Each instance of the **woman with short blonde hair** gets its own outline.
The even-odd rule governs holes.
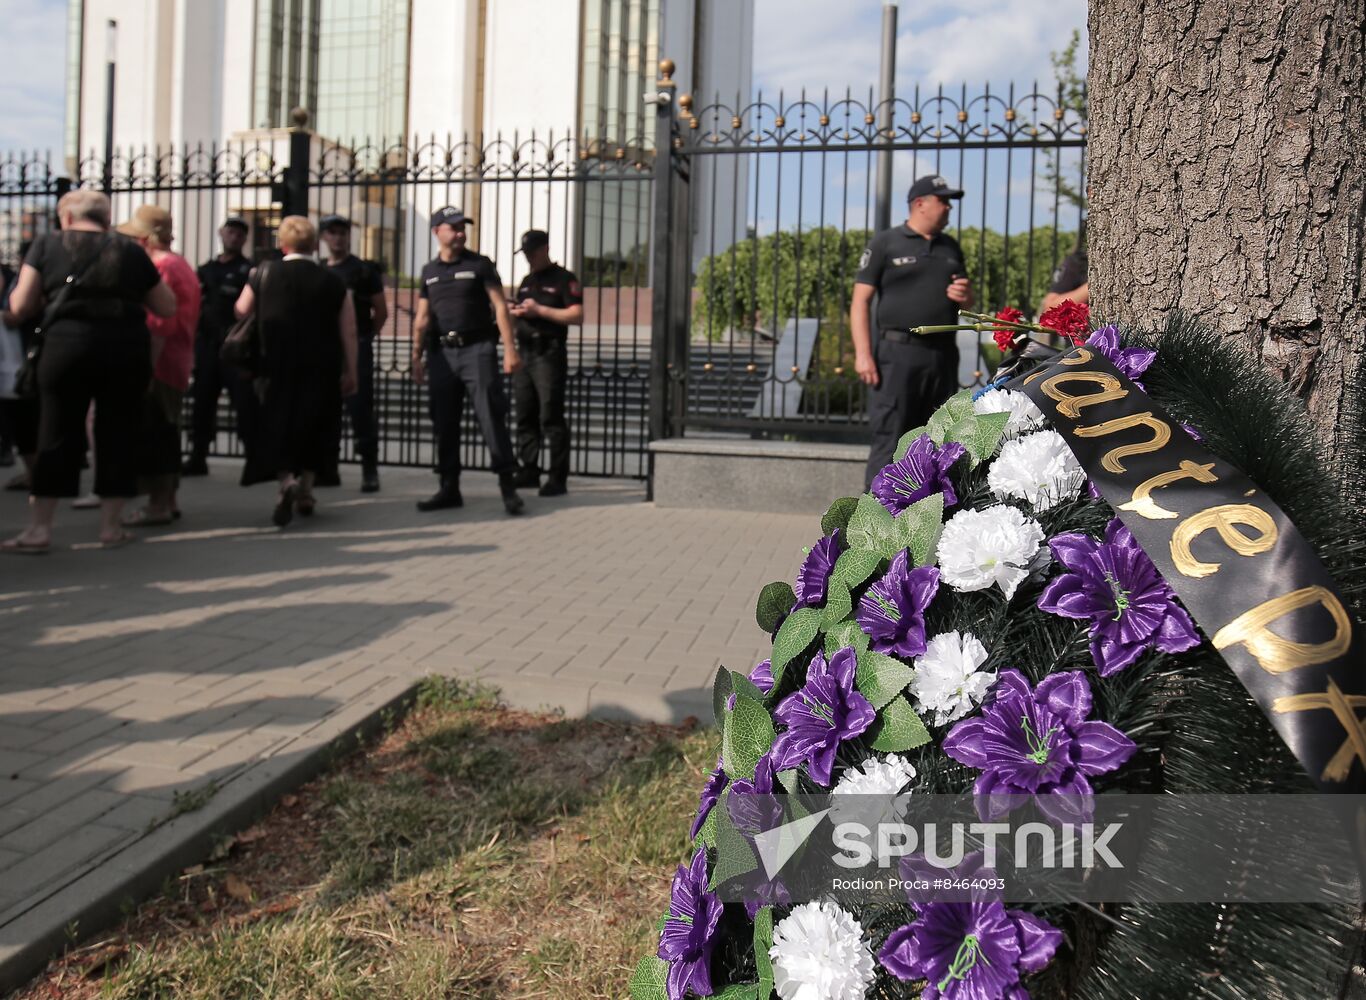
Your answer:
[[[355,392],[357,380],[357,341],[355,312],[345,282],[311,256],[316,246],[316,230],[306,218],[291,215],[280,222],[276,239],[284,259],[256,267],[236,304],[238,318],[256,313],[263,360],[259,377],[264,386],[258,432],[249,443],[243,485],[276,479],[280,489],[271,519],[280,528],[291,522],[294,512],[311,516],[316,503],[312,491],[316,472],[336,457],[336,433],[343,397]]]

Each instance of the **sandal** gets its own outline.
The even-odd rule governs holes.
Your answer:
[[[109,539],[101,539],[99,545],[101,549],[108,550],[119,549],[129,544],[135,540],[135,536],[131,533],[127,531],[120,531],[119,535]]]
[[[280,491],[279,497],[272,515],[272,521],[278,527],[282,528],[288,525],[292,519],[294,505],[298,489],[297,484],[292,483]]]
[[[50,542],[37,543],[26,541],[19,537],[15,537],[0,542],[0,552],[8,554],[41,555],[50,552]]]
[[[170,525],[174,520],[174,514],[156,515],[151,515],[146,508],[141,508],[123,517],[122,524],[126,527],[146,527]]]

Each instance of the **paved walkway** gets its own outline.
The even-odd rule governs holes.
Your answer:
[[[574,479],[570,498],[551,501],[528,496],[529,514],[517,520],[503,514],[491,474],[469,474],[464,510],[421,516],[412,506],[435,482],[425,471],[386,469],[383,494],[364,498],[351,487],[321,491],[319,515],[282,533],[269,526],[270,488],[237,489],[235,464],[225,461],[183,490],[184,521],[119,551],[97,549],[95,515],[62,508],[52,555],[0,561],[0,987],[40,940],[81,917],[98,922],[87,903],[155,862],[164,865],[206,831],[195,815],[221,817],[312,761],[335,739],[430,672],[487,678],[513,703],[665,720],[710,713],[705,689],[718,663],[745,670],[765,654],[768,642],[753,621],[753,601],[764,582],[791,577],[818,527],[813,517],[656,509],[643,501],[642,483]],[[0,530],[8,537],[24,519],[23,496],[1,495]]]

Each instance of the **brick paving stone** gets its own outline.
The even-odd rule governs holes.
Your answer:
[[[183,484],[184,525],[146,533],[142,543],[112,554],[89,549],[92,520],[60,513],[52,554],[0,578],[0,595],[12,610],[0,623],[0,935],[22,939],[22,912],[95,865],[110,864],[173,810],[174,793],[226,781],[218,795],[230,795],[235,777],[322,744],[338,714],[431,673],[476,677],[501,688],[510,705],[658,719],[705,713],[717,663],[746,670],[764,654],[768,640],[753,623],[753,598],[767,581],[790,578],[817,530],[813,517],[659,509],[643,502],[643,483],[575,479],[568,499],[550,504],[528,495],[531,517],[505,518],[492,475],[467,476],[465,510],[434,518],[415,512],[411,501],[431,491],[431,475],[421,470],[386,469],[383,494],[366,499],[348,489],[323,491],[317,517],[281,533],[268,527],[269,491],[238,489],[234,462],[214,462],[212,476]],[[25,516],[24,497],[0,494],[0,534],[14,530]]]

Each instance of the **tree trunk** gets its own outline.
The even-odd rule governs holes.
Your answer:
[[[1366,0],[1090,0],[1089,124],[1089,262],[1092,299],[1097,318],[1153,328],[1175,309],[1198,316],[1230,338],[1230,347],[1253,351],[1305,399],[1331,459],[1339,459],[1357,444],[1339,418],[1350,385],[1360,378],[1366,354],[1366,96]]]

